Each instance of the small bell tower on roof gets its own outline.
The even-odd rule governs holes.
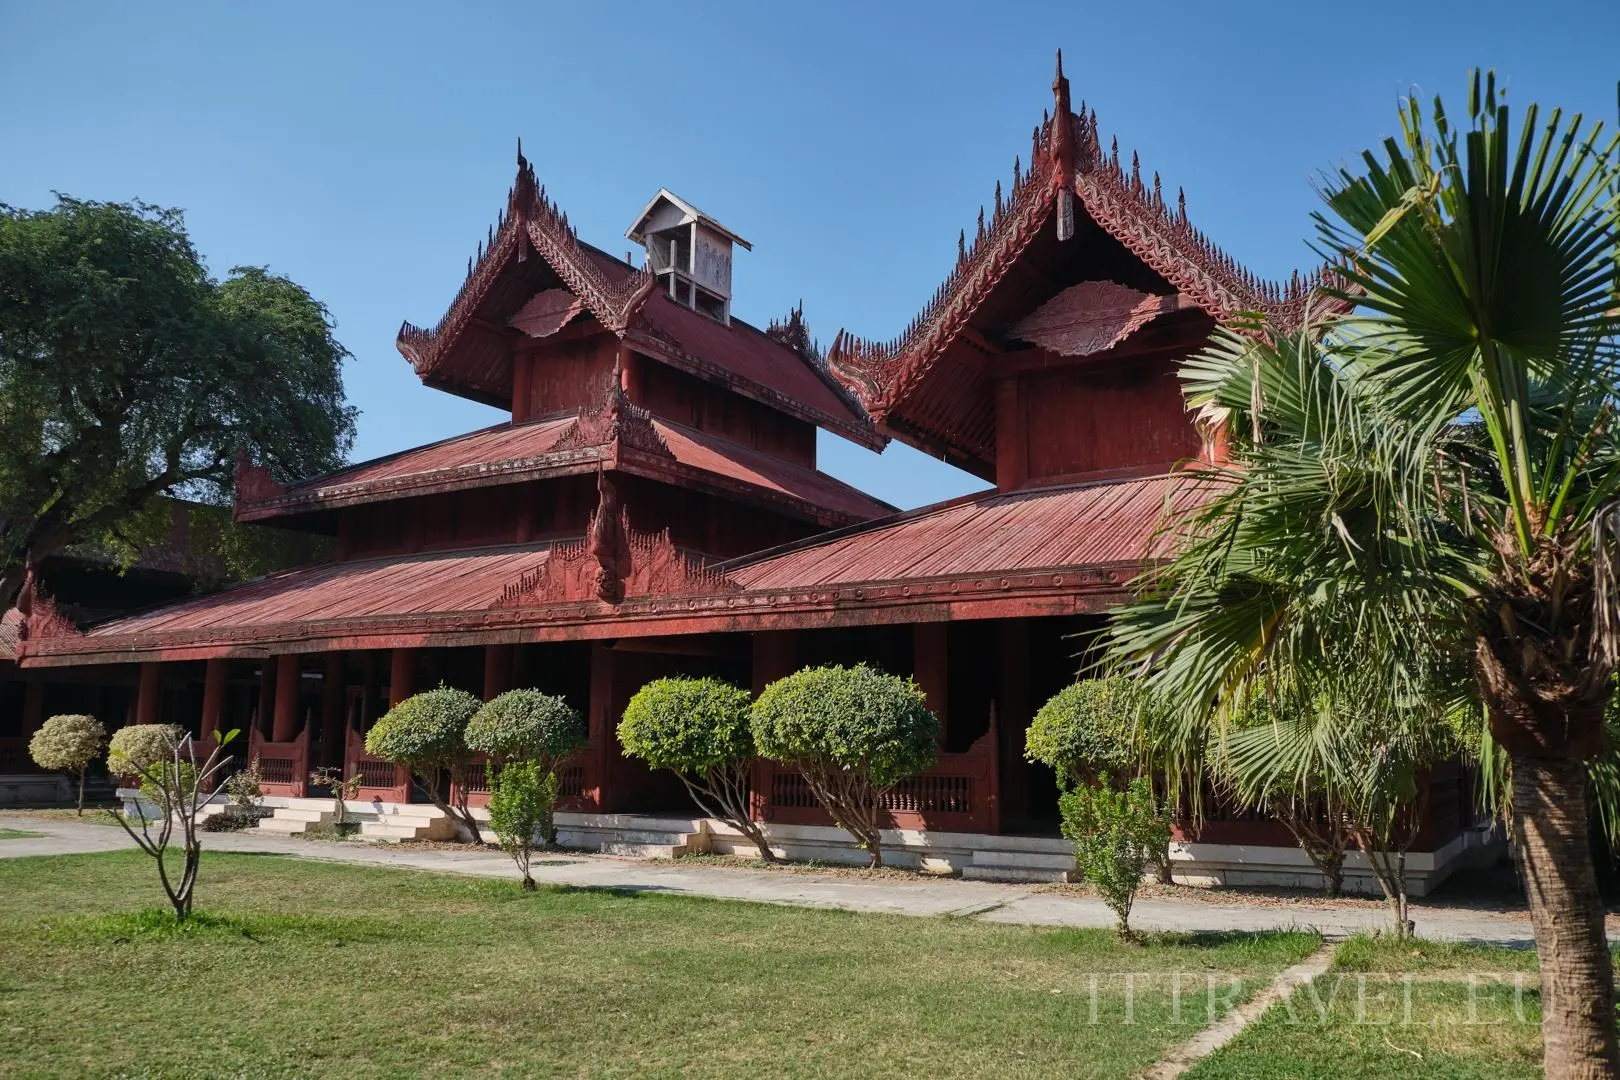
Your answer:
[[[649,267],[670,299],[729,325],[733,247],[752,250],[749,242],[668,189],[661,188],[643,209],[624,235],[645,248]]]

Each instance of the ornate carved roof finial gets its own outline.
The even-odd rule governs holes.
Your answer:
[[[1178,187],[1178,218],[1181,224],[1185,225],[1187,223],[1186,198],[1184,188]]]
[[[1056,51],[1056,70],[1053,86],[1055,105],[1055,112],[1058,118],[1065,121],[1071,112],[1070,101],[1070,89],[1069,82],[1063,71],[1061,48]]]
[[[965,236],[965,230],[959,230],[958,247],[958,265],[966,261],[967,255]]]

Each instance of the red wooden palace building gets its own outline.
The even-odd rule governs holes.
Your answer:
[[[1156,525],[1191,493],[1174,478],[1185,462],[1220,454],[1219,432],[1201,432],[1182,402],[1174,368],[1223,320],[1258,310],[1284,321],[1301,318],[1312,281],[1275,285],[1253,277],[1190,225],[1183,203],[1100,138],[1094,113],[1072,110],[1060,65],[1054,117],[1036,128],[1028,161],[960,245],[956,267],[901,336],[883,344],[840,333],[820,357],[797,310],[762,331],[731,316],[731,257],[742,238],[667,191],[652,200],[626,234],[647,252],[639,268],[580,240],[522,158],[504,211],[445,316],[431,330],[405,324],[397,345],[425,385],[511,410],[510,422],[285,487],[248,461],[239,464],[237,518],[335,536],[336,559],[81,630],[52,617],[46,597],[32,597],[23,665],[139,664],[136,719],[251,729],[255,750],[287,794],[302,794],[309,765],[341,763],[366,777],[367,797],[404,799],[405,777],[362,753],[363,730],[392,702],[442,681],[487,696],[518,684],[564,694],[589,716],[589,746],[565,776],[565,794],[580,811],[687,814],[678,786],[621,757],[613,732],[626,699],[648,679],[674,672],[718,673],[755,688],[806,663],[867,661],[917,678],[946,729],[940,764],[893,793],[896,826],[981,834],[1051,830],[1053,780],[1023,761],[1023,732],[1035,708],[1075,675],[1075,633],[1093,629],[1154,551]],[[815,469],[817,427],[876,450],[896,438],[993,482],[995,490],[902,513]],[[796,777],[759,766],[755,806],[771,822],[816,822],[819,812]]]

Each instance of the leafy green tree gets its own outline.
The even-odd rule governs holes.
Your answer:
[[[147,767],[168,757],[174,745],[183,733],[183,729],[176,725],[150,724],[127,725],[115,731],[108,743],[107,764],[109,773],[116,777],[139,778]]]
[[[1168,845],[1171,827],[1168,814],[1161,806],[1148,776],[1134,778],[1123,790],[1114,790],[1102,776],[1095,784],[1074,786],[1060,797],[1061,831],[1075,845],[1077,865],[1086,881],[1091,883],[1117,917],[1120,936],[1131,936],[1128,919],[1144,875],[1154,859],[1154,853]]]
[[[1620,327],[1615,268],[1620,255],[1620,142],[1557,112],[1514,125],[1493,80],[1476,74],[1464,118],[1410,99],[1402,106],[1402,134],[1326,181],[1318,231],[1325,252],[1343,262],[1344,286],[1333,291],[1348,315],[1324,326],[1224,332],[1182,372],[1189,403],[1211,424],[1227,423],[1236,466],[1188,479],[1208,486],[1205,506],[1177,525],[1181,541],[1144,600],[1123,610],[1114,626],[1116,653],[1152,667],[1154,685],[1180,709],[1179,752],[1202,746],[1238,689],[1264,662],[1277,678],[1317,681],[1347,655],[1377,668],[1362,690],[1397,701],[1422,686],[1414,661],[1444,652],[1473,662],[1493,735],[1512,763],[1512,809],[1542,968],[1544,1067],[1551,1078],[1620,1075],[1613,1006],[1614,978],[1590,850],[1586,759],[1599,753],[1619,648],[1620,429],[1614,424]]]
[[[537,888],[530,872],[535,836],[550,824],[559,786],[555,772],[528,760],[515,760],[501,767],[493,779],[488,807],[491,826],[502,849],[513,858],[520,872],[524,890],[533,891]]]
[[[82,816],[85,771],[99,753],[106,739],[105,729],[98,719],[87,715],[68,714],[49,717],[29,741],[30,758],[42,769],[69,773],[78,779],[77,813]]]
[[[938,758],[939,723],[916,684],[862,664],[851,668],[840,666],[807,668],[768,685],[753,704],[751,724],[759,754],[798,769],[823,806],[869,855],[869,866],[882,866],[881,836],[882,796],[896,783],[931,766]]]
[[[167,494],[218,503],[229,499],[238,451],[247,452],[285,479],[321,473],[340,466],[353,441],[355,411],[345,404],[340,368],[348,353],[335,339],[328,311],[296,283],[261,268],[237,268],[223,282],[210,277],[191,243],[180,212],[137,203],[97,203],[60,196],[52,209],[34,212],[0,205],[0,605],[14,598],[28,558],[37,561],[72,544],[103,543],[129,551],[156,526],[156,497]]]
[[[650,767],[674,770],[701,811],[735,828],[755,844],[762,860],[776,862],[763,826],[751,818],[749,804],[749,771],[756,753],[750,719],[751,697],[747,691],[715,678],[662,678],[645,684],[629,701],[617,730],[625,754],[645,760]]]
[[[1248,688],[1234,704],[1227,731],[1214,738],[1207,754],[1212,779],[1223,794],[1241,805],[1259,807],[1284,825],[1323,877],[1325,894],[1331,898],[1342,894],[1345,858],[1353,841],[1352,826],[1345,812],[1341,791],[1333,783],[1336,776],[1315,757],[1280,764],[1283,731],[1293,732],[1299,719],[1289,704],[1275,701],[1263,685]]]
[[[1081,679],[1063,688],[1040,708],[1026,733],[1026,758],[1054,769],[1063,791],[1074,785],[1093,784],[1105,774],[1118,786],[1144,774],[1155,784],[1162,804],[1175,807],[1183,778],[1169,775],[1158,752],[1157,705],[1144,683],[1139,678],[1107,673],[1101,677]],[[1173,883],[1168,833],[1164,847],[1153,854],[1160,882]]]
[[[486,755],[497,764],[515,761],[532,761],[549,773],[584,746],[587,735],[583,719],[563,698],[531,689],[517,689],[504,692],[483,705],[467,725],[466,738],[468,748]]]
[[[161,809],[154,817],[148,815],[143,804],[137,800],[132,814],[108,811],[144,854],[154,859],[161,885],[178,922],[190,918],[200,866],[201,846],[198,835],[202,809],[210,800],[212,786],[231,759],[225,748],[239,732],[215,733],[215,744],[205,759],[199,764],[192,736],[175,726],[139,725],[145,728],[155,728],[164,751],[152,759],[141,753],[142,763],[136,775],[143,794]],[[179,838],[182,861],[177,873],[170,862],[172,842]]]
[[[541,835],[548,846],[557,844],[557,833],[554,818],[556,775],[560,765],[584,745],[588,734],[583,719],[563,698],[531,689],[518,689],[502,693],[483,705],[467,725],[466,740],[469,749],[486,754],[495,770],[509,763],[526,762],[536,765],[544,775],[553,777],[553,797],[547,804],[539,827]]]
[[[469,692],[442,686],[404,699],[379,718],[367,734],[365,744],[368,753],[406,766],[417,786],[435,806],[467,829],[474,843],[482,843],[481,831],[466,803],[467,768],[471,756],[466,740],[468,725],[481,706],[480,700]],[[446,786],[459,793],[454,807],[445,800]]]
[[[1079,680],[1064,687],[1038,710],[1026,734],[1026,759],[1052,768],[1066,786],[1095,782],[1098,775],[1129,776],[1137,771],[1136,729],[1144,698],[1139,681],[1126,676],[1116,675]]]

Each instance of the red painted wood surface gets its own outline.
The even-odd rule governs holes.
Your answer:
[[[1172,360],[1161,359],[1150,362],[1112,365],[1094,371],[1085,369],[1026,374],[1018,380],[1022,422],[1012,435],[1021,443],[1028,478],[1077,477],[1130,468],[1167,469],[1177,462],[1198,457],[1201,443],[1185,405]]]
[[[766,405],[690,375],[653,362],[639,365],[636,391],[631,398],[656,416],[812,470],[816,465],[815,427],[811,423],[787,416]]]
[[[1015,574],[1036,569],[1101,566],[1133,563],[1162,551],[1165,538],[1155,536],[1168,506],[1174,514],[1195,505],[1207,492],[1187,476],[1154,477],[1036,489],[1008,494],[990,493],[897,516],[728,569],[733,578],[748,589],[805,588],[871,582],[890,582],[983,573]]]
[[[307,725],[287,739],[268,740],[255,728],[250,728],[247,749],[248,761],[258,761],[261,776],[260,788],[265,795],[303,798],[307,791],[309,767],[309,729]]]
[[[895,785],[880,798],[885,812],[884,829],[928,829],[954,832],[995,833],[1000,827],[998,768],[998,728],[993,718],[989,730],[964,753],[941,753],[935,766]],[[764,821],[784,824],[829,825],[833,822],[799,773],[771,762],[761,762],[754,774],[764,786]]]

